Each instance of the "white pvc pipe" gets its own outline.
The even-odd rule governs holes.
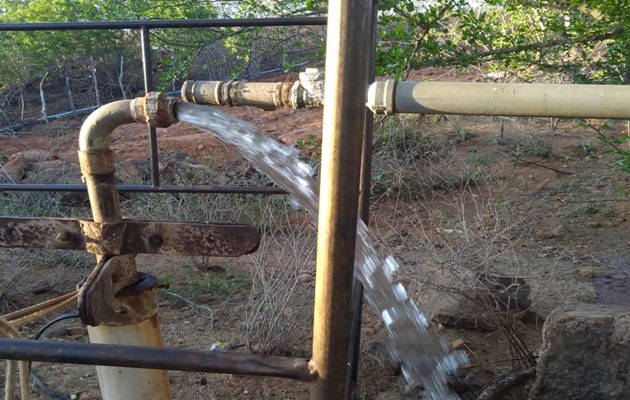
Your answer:
[[[618,119],[630,119],[630,86],[612,85],[523,84],[432,82],[414,82],[387,80],[373,83],[369,88],[367,107],[377,114],[407,113],[414,114],[448,114],[471,115],[548,117]]]
[[[168,371],[160,370],[114,367],[96,366],[102,396],[104,400],[171,400],[168,380]],[[140,323],[122,326],[88,326],[88,332],[92,343],[163,347],[159,327],[158,314]]]

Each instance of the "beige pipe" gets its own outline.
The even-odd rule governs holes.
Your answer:
[[[135,122],[131,110],[131,100],[124,100],[111,103],[101,107],[88,116],[81,128],[79,138],[79,158],[81,169],[87,188],[94,221],[102,223],[117,223],[123,221],[114,176],[114,161],[113,154],[110,148],[110,136],[114,129],[121,125]]]
[[[414,82],[387,80],[373,83],[369,88],[367,106],[376,114],[408,113],[413,114],[448,114],[502,116],[554,117],[579,118],[623,119],[630,118],[630,87],[617,85],[581,85],[533,84],[467,83],[445,82]]]
[[[170,399],[170,392],[167,371],[163,370],[156,370],[116,367],[96,366],[102,398],[106,400],[166,400]],[[159,347],[163,347],[159,326],[158,317],[156,313],[153,317],[137,324],[121,326],[102,326],[94,327],[88,326],[88,331],[91,343],[97,343]]]

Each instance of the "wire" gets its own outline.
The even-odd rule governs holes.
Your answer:
[[[32,383],[40,389],[44,394],[50,398],[60,400],[73,400],[73,398],[65,395],[49,388],[46,385],[31,369],[31,364],[29,361],[29,368],[30,376]],[[79,313],[71,313],[62,315],[50,321],[43,326],[37,333],[34,338],[35,340],[39,340],[42,336],[49,328],[58,323],[65,320],[70,319],[76,319],[80,318]]]
[[[47,330],[52,326],[64,320],[69,319],[76,319],[80,318],[79,314],[77,313],[70,313],[68,314],[64,314],[50,321],[41,328],[40,329],[37,333],[34,339],[39,340],[43,334]]]

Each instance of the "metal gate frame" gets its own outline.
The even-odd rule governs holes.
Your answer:
[[[370,170],[369,147],[363,143],[371,143],[371,115],[365,107],[365,97],[356,95],[366,89],[374,74],[374,45],[376,9],[372,0],[341,0],[329,2],[329,18],[286,18],[170,21],[161,20],[101,22],[21,23],[0,25],[0,31],[119,29],[138,29],[141,33],[145,92],[153,90],[149,33],[153,28],[179,28],[257,26],[328,25],[326,70],[328,78],[326,84],[327,106],[324,117],[324,136],[322,163],[322,180],[328,182],[321,189],[318,241],[315,313],[312,360],[242,354],[232,354],[198,351],[112,345],[37,342],[28,340],[0,339],[0,358],[99,365],[277,376],[313,382],[311,398],[315,400],[344,399],[353,396],[349,381],[356,378],[361,300],[361,284],[354,281],[354,253],[357,221],[360,201],[362,219],[368,220]],[[158,166],[156,128],[149,127],[152,185],[120,185],[118,191],[139,192],[238,193],[279,194],[287,192],[279,188],[205,187],[161,187]],[[0,191],[86,191],[84,185],[36,185],[0,184]]]

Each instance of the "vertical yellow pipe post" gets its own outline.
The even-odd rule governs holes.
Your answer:
[[[323,131],[316,286],[315,295],[315,314],[313,338],[313,362],[319,378],[311,389],[311,400],[339,400],[347,398],[349,389],[348,345],[351,325],[351,295],[352,291],[361,160],[367,81],[367,51],[372,51],[368,34],[371,0],[331,0],[329,4],[326,63],[326,72]]]

